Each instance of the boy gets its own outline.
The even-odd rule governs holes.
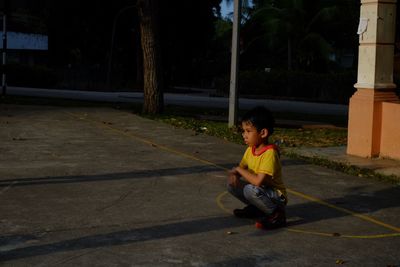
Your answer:
[[[273,133],[274,123],[274,119],[271,112],[267,109],[263,107],[257,107],[243,115],[242,121],[243,138],[248,147],[239,165],[231,170],[228,177],[228,191],[237,198],[247,205],[244,209],[235,209],[233,212],[235,216],[242,218],[256,218],[256,227],[270,229],[286,226],[285,208],[287,201],[287,196],[285,186],[282,181],[281,165],[279,157],[278,147],[268,142],[269,137]]]

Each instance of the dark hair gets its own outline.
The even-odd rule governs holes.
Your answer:
[[[272,112],[268,109],[262,106],[258,106],[245,113],[241,119],[242,122],[249,122],[258,130],[256,131],[260,131],[264,128],[268,130],[268,137],[273,134],[274,130],[275,122]]]

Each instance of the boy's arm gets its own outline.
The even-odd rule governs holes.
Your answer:
[[[255,174],[239,166],[240,167],[236,167],[235,170],[237,172],[250,183],[256,186],[260,186],[264,184],[266,180],[271,179],[272,179],[272,176],[268,175],[269,174],[261,173]]]

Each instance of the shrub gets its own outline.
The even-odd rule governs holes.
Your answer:
[[[323,74],[319,73],[297,72],[293,72],[274,70],[270,72],[258,71],[242,71],[239,75],[239,92],[242,96],[251,95],[284,98],[309,99],[307,100],[340,103],[348,103],[348,100],[355,91],[354,85],[356,82],[356,73],[352,71],[337,73],[331,73]],[[221,95],[228,95],[229,91],[229,76],[216,78],[216,85],[217,93]]]

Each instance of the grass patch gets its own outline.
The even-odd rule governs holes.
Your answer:
[[[242,139],[241,134],[238,130],[234,129],[230,129],[225,122],[212,121],[206,120],[202,120],[194,118],[171,115],[144,115],[140,115],[151,119],[169,124],[179,128],[190,129],[194,131],[198,134],[202,133],[222,138],[228,141],[240,144],[244,144]]]
[[[316,147],[341,146],[347,143],[347,129],[327,129],[323,128],[313,129],[307,129],[275,128],[275,132],[271,137],[270,141],[279,143],[281,147],[303,147],[301,146]],[[143,116],[155,120],[170,124],[176,127],[193,130],[197,133],[202,133],[222,138],[228,141],[244,145],[240,129],[233,128],[229,128],[226,122],[214,121],[201,119],[197,119],[192,117],[180,116],[164,114],[162,115],[142,115]]]
[[[347,144],[347,129],[339,129],[323,128],[307,129],[297,128],[299,129],[283,128],[276,128],[274,133],[272,136],[272,141],[278,141],[282,147],[323,147],[338,146],[342,146]]]

